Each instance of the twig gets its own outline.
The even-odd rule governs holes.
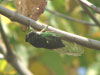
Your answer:
[[[93,23],[87,22],[88,21],[80,20],[80,19],[77,19],[69,16],[67,16],[58,12],[53,11],[46,8],[46,11],[50,12],[51,14],[67,19],[67,20],[70,20],[75,22],[79,22],[79,23],[86,24],[86,25],[90,25],[91,26],[92,25],[92,26],[96,26],[96,24],[93,24]],[[97,26],[98,26],[98,25]]]
[[[90,48],[100,50],[100,41],[95,40],[87,38],[80,36],[70,33],[57,29],[50,26],[48,26],[47,30],[52,31],[58,34],[60,34],[62,39],[66,41],[74,42],[80,45]],[[27,17],[26,17],[14,12],[15,11],[12,11],[0,5],[0,12],[3,16],[4,15],[10,19],[14,21],[18,22],[27,26],[31,25],[31,27],[35,29],[40,30],[46,27],[48,25],[42,24]]]
[[[91,8],[95,11],[100,14],[100,7],[95,6],[95,5],[90,2],[86,0],[79,0],[87,6]]]
[[[96,25],[100,26],[100,23],[99,22],[90,10],[80,1],[82,0],[78,0],[83,8],[86,12],[96,24]]]
[[[4,54],[4,56],[9,63],[17,70],[15,71],[19,71],[17,72],[21,75],[33,75],[22,63],[16,56],[14,52],[13,53],[13,49],[12,51],[11,49],[6,36],[1,24],[1,21],[0,24],[0,32],[3,40],[7,49],[5,52],[2,48],[0,48],[2,53]]]

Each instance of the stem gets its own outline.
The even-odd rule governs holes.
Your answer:
[[[4,54],[5,58],[16,70],[16,72],[17,70],[19,74],[22,75],[33,75],[23,64],[17,57],[14,52],[15,51],[11,49],[7,38],[1,24],[1,21],[0,23],[0,32],[3,40],[7,49],[5,52],[0,46],[1,53],[2,52]]]
[[[96,24],[91,23],[83,20],[78,19],[68,16],[65,15],[58,12],[53,11],[46,8],[46,12],[47,11],[52,14],[66,19],[69,20],[76,22],[77,22],[88,25],[92,26],[96,26]],[[99,25],[97,25],[97,26],[98,26]]]
[[[58,34],[60,34],[62,39],[66,41],[73,42],[74,42],[80,45],[90,48],[100,50],[100,41],[95,40],[84,37],[70,33],[57,29],[50,26],[48,26],[47,30],[50,31],[52,31]],[[32,28],[39,30],[41,30],[47,26],[48,25],[42,24],[27,17],[26,17],[14,12],[15,11],[12,11],[0,5],[0,12],[1,14],[6,16],[7,17],[12,20],[13,18],[13,22],[14,21],[18,22],[27,26],[31,25]]]
[[[100,26],[100,23],[99,22],[91,11],[80,1],[79,1],[81,5],[86,12],[97,25]]]
[[[81,2],[85,5],[89,7],[95,11],[100,14],[100,7],[95,6],[95,5],[90,2],[86,0],[80,0],[80,2]]]

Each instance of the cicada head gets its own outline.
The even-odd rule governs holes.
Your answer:
[[[36,32],[32,32],[34,31],[27,33],[26,36],[25,41],[27,42],[31,41],[29,40],[36,35]]]

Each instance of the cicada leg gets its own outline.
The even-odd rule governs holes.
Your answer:
[[[48,26],[48,25],[40,31],[41,32],[43,32],[47,30]]]

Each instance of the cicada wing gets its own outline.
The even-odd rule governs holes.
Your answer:
[[[84,52],[84,48],[81,46],[75,43],[74,43],[63,41],[63,42],[65,46],[65,47],[57,49],[55,49],[55,51],[65,54],[75,56],[81,56]]]

